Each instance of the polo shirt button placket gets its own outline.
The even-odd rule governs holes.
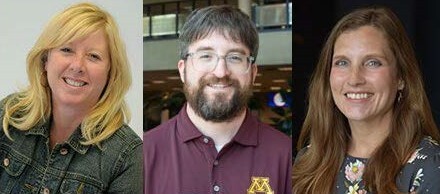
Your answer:
[[[220,187],[218,185],[214,185],[213,189],[215,192],[219,192],[220,191]]]
[[[209,139],[206,137],[204,137],[203,140],[205,144],[208,144],[209,143]]]

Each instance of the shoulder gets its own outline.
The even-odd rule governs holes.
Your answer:
[[[137,185],[142,176],[142,140],[127,124],[123,124],[119,129],[108,138],[101,143],[101,149],[96,146],[86,154],[90,158],[96,157],[89,161],[98,161],[102,172],[106,173],[105,177],[110,184],[109,186],[113,188],[125,188],[131,187],[132,190]],[[120,183],[132,183],[124,186]],[[95,159],[100,157],[100,159]],[[93,153],[95,154],[88,154]]]
[[[111,172],[111,176],[115,176],[125,171],[130,168],[138,169],[142,164],[142,141],[138,135],[127,125],[123,124],[117,131],[104,141],[100,145],[101,147],[94,146],[86,155],[90,155],[87,157],[100,157],[102,161],[101,165],[103,169],[107,169]]]
[[[425,169],[424,171],[436,172],[440,177],[440,147],[439,143],[435,140],[428,136],[428,137],[423,138],[419,144],[418,148],[413,152],[411,156],[407,162],[407,166],[411,166],[416,171],[418,171],[418,169]]]
[[[175,156],[169,153],[175,153],[175,150],[179,150],[176,145],[177,143],[176,130],[177,124],[177,120],[176,116],[152,129],[148,131],[143,134],[143,148],[144,168],[148,168],[151,172],[155,171],[151,165],[152,165],[158,161],[169,163],[172,159]]]
[[[258,140],[256,148],[259,152],[263,152],[265,156],[270,156],[276,158],[278,157],[285,158],[287,155],[290,161],[291,160],[292,152],[292,141],[290,137],[278,130],[262,122],[258,121],[257,129],[251,129],[257,131],[258,131]]]
[[[0,108],[2,108],[3,109],[6,102],[10,100],[12,100],[16,102],[25,95],[23,92],[16,92],[14,93],[9,94],[5,97],[0,99]]]
[[[430,137],[431,136],[426,136],[428,137],[423,138],[419,144],[418,148],[414,151],[407,163],[410,164],[414,163],[418,164],[422,164],[432,162],[440,162],[440,146],[438,142]]]
[[[423,138],[419,145],[419,147],[424,149],[426,152],[437,153],[437,154],[440,153],[440,145],[438,141],[433,139],[432,137],[428,136],[427,136]]]
[[[3,118],[5,105],[8,100],[14,98],[14,96],[18,94],[19,93],[15,93],[11,94],[5,97],[0,99],[0,117]]]
[[[14,98],[14,96],[18,95],[20,93],[13,93],[6,96],[7,97],[0,98],[0,104],[1,106],[0,107],[3,107],[4,103],[9,99]]]
[[[402,180],[404,181],[408,179],[411,186],[410,192],[415,191],[421,191],[430,190],[434,193],[440,192],[440,146],[438,142],[430,137],[423,138],[418,147],[411,156],[404,167],[402,175],[403,175]]]
[[[142,142],[140,138],[133,130],[133,129],[126,124],[123,124],[112,136],[115,141],[118,141],[125,144],[125,143],[129,143],[134,142],[140,143]]]
[[[267,124],[258,121],[259,131],[259,141],[264,143],[266,142],[271,144],[275,146],[287,146],[291,147],[292,145],[292,141],[290,137],[278,130]]]
[[[17,97],[14,97],[20,93],[12,93],[14,94],[9,94],[9,95],[1,99],[0,100],[0,120],[2,124],[3,122],[3,121],[5,113],[5,106],[8,100],[13,99]],[[0,135],[4,135],[3,126],[1,123],[0,128]]]
[[[15,104],[18,103],[23,96],[24,95],[26,95],[22,92],[17,92],[8,95],[0,100],[0,120],[3,120],[4,116],[6,110],[4,109],[8,109],[8,105],[10,108],[10,106]]]
[[[429,167],[433,165],[439,165],[435,167],[440,166],[440,147],[439,143],[435,140],[428,136],[422,139],[417,148],[412,154],[410,158],[408,159],[407,164],[408,165],[412,166],[425,167]]]
[[[166,140],[172,132],[172,131],[176,129],[177,121],[177,115],[169,120],[152,129],[148,131],[143,134],[143,140],[149,140],[144,142],[147,144],[154,144],[158,142],[162,142]]]
[[[127,125],[123,124],[116,132],[107,139],[102,142],[103,151],[108,150],[112,152],[117,152],[121,154],[129,154],[138,149],[142,146],[142,141],[138,135]]]

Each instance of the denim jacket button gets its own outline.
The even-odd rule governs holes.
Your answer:
[[[61,156],[62,155],[66,155],[68,152],[67,148],[61,148],[60,151]]]
[[[7,158],[6,157],[3,161],[3,165],[6,167],[8,167],[10,163],[10,160]]]
[[[50,190],[48,188],[44,188],[43,191],[44,194],[50,194]]]

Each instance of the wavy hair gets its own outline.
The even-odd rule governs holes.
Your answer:
[[[393,116],[390,133],[369,159],[364,172],[363,178],[369,191],[377,194],[399,193],[395,181],[399,173],[424,136],[431,136],[436,140],[440,140],[438,131],[433,119],[429,103],[426,95],[420,70],[411,44],[398,17],[390,10],[384,7],[375,6],[356,10],[343,17],[334,27],[325,43],[309,86],[308,109],[297,147],[302,153],[293,167],[293,192],[298,194],[307,193],[333,193],[338,171],[343,162],[351,134],[347,119],[337,108],[332,97],[329,80],[334,46],[336,39],[343,33],[351,30],[355,30],[363,26],[371,26],[383,33],[388,41],[389,46],[396,59],[398,75],[406,84],[402,91],[402,98],[398,101],[396,97],[393,107]],[[309,145],[307,149],[302,148]]]
[[[80,143],[85,145],[98,144],[110,136],[126,122],[130,121],[130,114],[124,98],[131,84],[131,75],[124,44],[120,37],[118,27],[115,21],[111,15],[97,6],[89,3],[79,3],[71,6],[52,18],[41,34],[33,47],[28,54],[27,59],[27,73],[30,85],[19,92],[12,95],[5,101],[3,122],[2,123],[5,134],[11,139],[9,132],[9,125],[23,131],[29,130],[30,128],[48,121],[51,116],[52,109],[51,98],[51,91],[48,85],[47,76],[44,69],[44,65],[47,60],[49,50],[89,35],[99,30],[104,30],[108,43],[110,59],[110,67],[107,83],[98,101],[87,115],[81,124],[81,131],[85,141]]]

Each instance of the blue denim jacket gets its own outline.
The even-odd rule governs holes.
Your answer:
[[[49,138],[50,120],[48,122],[23,132],[12,127],[9,130],[13,140],[8,139],[3,130],[3,126],[0,126],[0,193],[40,193],[44,194],[55,193],[126,193],[135,194],[142,193],[142,141],[129,126],[124,125],[106,140],[101,143],[101,148],[94,146],[87,146],[80,144],[82,137],[79,128],[73,133],[65,143],[56,145],[52,150],[49,145]],[[3,121],[3,106],[0,109],[0,121]]]

